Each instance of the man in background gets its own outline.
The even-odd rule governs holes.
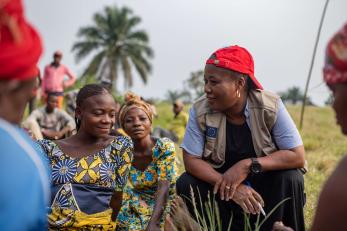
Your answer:
[[[53,56],[53,60],[50,64],[45,67],[42,82],[42,92],[45,98],[48,94],[55,94],[58,98],[58,108],[62,109],[64,94],[64,89],[70,87],[75,83],[76,79],[75,75],[70,71],[68,67],[67,67],[61,63],[62,57],[63,55],[61,51],[56,51]],[[68,78],[68,80],[65,80],[66,75]]]
[[[69,136],[76,128],[76,126],[73,118],[68,114],[64,110],[57,108],[58,102],[58,96],[53,94],[49,93],[47,97],[47,101],[46,106],[37,109],[32,112],[22,125],[30,131],[32,135],[35,140],[46,139],[55,140],[63,138]]]
[[[167,137],[169,138],[176,143],[182,141],[185,131],[186,126],[188,121],[188,115],[187,113],[183,111],[184,107],[183,101],[177,100],[173,103],[173,108],[174,116],[172,120],[171,119],[169,127],[168,129],[164,129],[159,127],[154,128],[153,132],[153,136],[156,137]]]

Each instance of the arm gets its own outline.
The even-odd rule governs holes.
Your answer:
[[[260,162],[264,171],[300,168],[304,167],[305,163],[305,152],[302,140],[300,135],[292,119],[281,100],[279,102],[279,107],[276,121],[273,127],[272,132],[273,137],[279,149],[279,150],[265,157],[259,158],[259,162]]]
[[[127,183],[130,169],[133,158],[132,151],[133,153],[133,145],[131,140],[127,138],[119,136],[115,138],[115,143],[121,146],[120,150],[116,149],[112,144],[113,151],[111,152],[114,156],[113,157],[116,164],[117,165],[115,169],[115,175],[116,175],[114,192],[111,198],[110,202],[110,206],[112,209],[112,220],[115,221],[120,210],[121,209],[123,200],[122,201],[124,187]]]
[[[184,165],[187,172],[201,180],[202,180],[209,183],[209,184],[213,185],[221,179],[222,175],[218,172],[209,164],[205,161],[198,157],[190,154],[184,149],[183,150],[183,155]]]
[[[62,137],[66,135],[76,129],[75,121],[74,120],[67,112],[63,111],[61,111],[61,115],[60,116],[62,121],[64,121],[63,123],[67,125],[60,131],[61,138]]]
[[[75,83],[76,79],[76,77],[66,66],[65,69],[65,73],[68,77],[69,79],[65,81],[64,82],[63,84],[65,89],[66,88],[71,86]]]
[[[155,204],[152,215],[146,230],[149,231],[160,230],[160,220],[162,216],[168,200],[169,194],[169,182],[167,181],[159,181],[158,184],[158,188],[155,197]]]
[[[150,231],[155,230],[160,230],[160,221],[164,213],[164,211],[167,207],[167,204],[169,197],[172,198],[175,193],[175,186],[177,174],[175,147],[172,141],[162,139],[157,142],[162,142],[158,146],[158,151],[153,151],[153,161],[157,160],[156,161],[158,178],[158,188],[155,195],[155,203],[152,215],[146,230]]]
[[[327,181],[320,195],[316,212],[311,231],[320,231],[341,230],[345,230],[347,200],[346,196],[347,192],[346,178],[347,170],[347,157],[344,157],[336,169]]]
[[[279,170],[286,169],[303,168],[305,163],[305,157],[304,159],[305,152],[304,147],[305,146],[301,145],[288,150],[280,150],[275,152],[270,155],[258,158],[259,161],[262,167],[263,172],[264,171]]]
[[[117,218],[117,216],[119,212],[122,205],[122,194],[124,194],[120,191],[115,191],[112,196],[110,202],[110,206],[112,209],[112,214],[111,218],[114,222]]]

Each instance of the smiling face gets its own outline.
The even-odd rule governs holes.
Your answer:
[[[151,122],[146,113],[142,110],[138,108],[131,108],[126,114],[124,118],[124,131],[133,139],[137,140],[142,139],[150,135],[151,129]]]
[[[81,107],[76,108],[76,117],[80,119],[81,123],[80,129],[88,133],[93,136],[98,137],[105,137],[109,135],[110,131],[113,126],[115,122],[116,114],[116,104],[112,96],[107,93],[103,93],[105,94],[101,94],[89,97],[82,103]]]
[[[333,93],[334,99],[333,105],[332,105],[334,110],[336,114],[336,123],[340,125],[342,133],[346,135],[347,135],[347,85],[346,83],[344,84],[337,84],[331,85],[329,86]]]
[[[245,85],[245,80],[225,69],[217,67],[209,64],[205,66],[204,76],[204,80],[205,84],[204,91],[205,91],[209,106],[214,110],[223,112],[233,107],[237,103],[239,99],[237,91],[241,92]]]

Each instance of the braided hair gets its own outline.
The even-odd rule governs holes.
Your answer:
[[[87,84],[79,90],[79,91],[76,98],[76,108],[82,107],[83,104],[86,99],[93,96],[104,94],[110,94],[110,93],[106,87],[100,84]],[[75,116],[75,120],[77,131],[79,130],[81,123],[81,121]]]

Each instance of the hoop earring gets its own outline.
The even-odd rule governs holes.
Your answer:
[[[239,99],[240,97],[240,92],[241,91],[237,90],[236,94]]]

